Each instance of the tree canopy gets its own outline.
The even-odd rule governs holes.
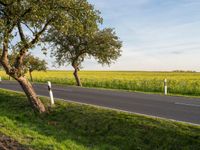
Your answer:
[[[89,4],[86,0],[68,0],[70,1],[62,0],[25,0],[21,1],[11,0],[0,1],[0,26],[1,32],[0,36],[1,42],[4,38],[4,44],[2,46],[9,48],[10,52],[13,49],[18,52],[15,63],[12,67],[6,61],[7,54],[3,52],[2,58],[2,62],[3,66],[6,62],[6,71],[11,74],[14,66],[14,70],[13,76],[20,77],[23,72],[21,67],[26,53],[29,49],[32,49],[41,42],[40,38],[45,35],[51,26],[51,30],[58,30],[62,32],[66,33],[70,27],[77,31],[75,32],[81,33],[86,26],[83,26],[82,20],[88,26],[92,26],[93,28],[97,27],[96,21],[101,22],[98,11],[94,10],[93,6]],[[16,40],[16,37],[20,38],[17,42],[13,42],[13,40]],[[30,31],[27,33],[26,31]]]
[[[27,68],[23,66],[24,60],[27,53],[30,49],[34,49],[36,46],[43,45],[41,38],[47,35],[48,37],[48,32],[53,30],[57,30],[64,33],[68,32],[69,28],[72,28],[78,32],[76,33],[82,33],[85,28],[90,27],[97,28],[97,22],[101,22],[101,17],[99,17],[99,12],[95,10],[93,6],[88,3],[87,0],[0,0],[0,49],[2,50],[1,57],[0,61],[6,72],[9,75],[18,81],[24,90],[31,104],[36,111],[42,112],[46,111],[34,90],[31,84],[27,80],[24,76],[25,71]],[[14,50],[16,53],[15,58],[13,64],[9,62],[9,53],[12,53]],[[87,26],[83,26],[82,21],[86,22]],[[89,20],[83,18],[90,18]]]
[[[24,64],[28,69],[30,72],[37,71],[46,71],[47,69],[47,63],[46,61],[41,59],[38,57],[34,57],[33,55],[29,54],[25,56],[25,59]]]
[[[77,35],[73,33],[69,33],[65,35],[63,33],[55,31],[55,32],[50,35],[52,36],[48,36],[48,40],[53,42],[52,43],[52,56],[56,57],[56,62],[60,65],[65,65],[63,64],[69,63],[73,66],[80,66],[83,61],[87,58],[94,57],[99,63],[103,65],[105,64],[109,65],[116,60],[120,55],[121,57],[121,49],[122,43],[119,39],[114,30],[110,28],[107,28],[102,30],[97,31],[91,36],[81,35]]]
[[[72,29],[69,30],[67,34],[59,31],[55,30],[49,34],[49,35],[45,40],[52,43],[52,56],[56,58],[56,63],[59,65],[71,64],[72,66],[75,70],[74,75],[76,79],[78,87],[79,86],[81,86],[80,80],[77,74],[80,68],[83,61],[87,58],[94,57],[98,62],[99,63],[103,65],[109,65],[113,62],[116,61],[119,56],[121,56],[121,49],[122,43],[119,39],[114,30],[110,28],[106,28],[102,30],[100,30],[97,28],[91,32],[91,28],[85,28],[84,32],[80,33],[76,33],[78,32],[72,28]]]
[[[47,69],[47,63],[46,61],[39,58],[40,57],[35,57],[29,53],[29,54],[25,56],[24,65],[26,69],[27,67],[27,72],[29,72],[30,78],[32,82],[33,80],[32,72],[35,71],[46,71]]]

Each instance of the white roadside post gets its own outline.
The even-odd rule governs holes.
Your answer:
[[[48,88],[51,101],[51,105],[54,105],[55,104],[52,90],[51,82],[49,80],[48,83]]]
[[[167,80],[166,78],[164,81],[164,90],[166,96],[168,93]]]
[[[0,84],[2,82],[2,78],[0,76]]]

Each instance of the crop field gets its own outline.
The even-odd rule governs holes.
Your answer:
[[[83,86],[86,87],[104,88],[113,89],[120,89],[134,91],[146,92],[163,93],[164,91],[164,79],[166,78],[168,81],[168,89],[170,94],[176,94],[187,95],[200,96],[200,73],[196,73],[166,72],[142,72],[108,71],[80,71],[79,73]],[[75,82],[72,71],[48,71],[46,72],[33,72],[34,82],[47,83],[45,82],[50,81],[55,84],[70,85],[75,85]],[[8,76],[2,71],[0,71],[0,76],[4,79],[8,79]],[[27,75],[28,79],[30,77]]]

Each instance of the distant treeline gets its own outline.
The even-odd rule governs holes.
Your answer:
[[[190,73],[196,73],[196,71],[186,70],[175,70],[172,72],[177,72]]]

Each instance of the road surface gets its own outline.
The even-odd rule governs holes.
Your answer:
[[[88,104],[106,107],[114,109],[117,109],[134,113],[138,113],[153,116],[170,119],[197,124],[200,124],[200,99],[180,97],[176,97],[156,95],[138,93],[130,92],[119,91],[105,90],[97,89],[81,88],[68,86],[68,87],[59,86],[53,85],[53,93],[55,98]],[[0,84],[0,88],[2,88],[17,91],[22,91],[21,87],[16,82],[4,81]],[[38,95],[45,96],[49,96],[47,85],[41,84],[34,84],[34,87]]]

